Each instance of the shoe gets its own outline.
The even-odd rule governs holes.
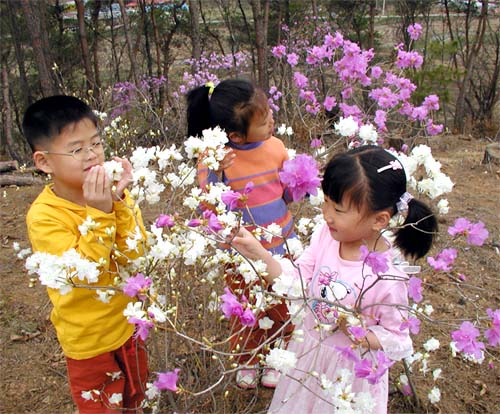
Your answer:
[[[265,368],[261,379],[261,383],[264,387],[271,388],[276,388],[281,376],[280,372],[274,369],[270,368]]]
[[[236,384],[239,388],[244,389],[254,389],[257,387],[258,379],[258,371],[254,367],[249,369],[242,369],[237,372],[236,377]]]

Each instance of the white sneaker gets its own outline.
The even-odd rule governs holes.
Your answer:
[[[258,365],[255,365],[255,368],[242,369],[237,372],[236,377],[236,383],[239,388],[244,389],[254,389],[257,387],[258,379],[258,371],[256,368]]]
[[[265,368],[261,379],[261,383],[264,387],[271,388],[276,388],[281,376],[280,372],[274,369],[270,368]]]

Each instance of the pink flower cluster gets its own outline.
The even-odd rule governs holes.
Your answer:
[[[223,302],[220,306],[221,311],[223,312],[225,317],[228,319],[234,316],[238,317],[243,326],[253,327],[256,322],[256,318],[251,309],[247,306],[248,302],[247,298],[243,295],[241,298],[241,303],[238,299],[229,289],[230,288],[224,287],[225,294],[221,295],[220,298]]]
[[[471,222],[465,218],[459,218],[455,220],[454,225],[449,227],[448,232],[451,236],[464,235],[466,236],[466,242],[472,245],[482,246],[489,235],[488,231],[485,227],[484,223],[480,221],[476,223]]]
[[[299,154],[293,159],[285,161],[283,165],[283,170],[279,174],[280,179],[283,184],[287,186],[292,196],[293,201],[299,201],[308,194],[317,195],[317,192],[320,182],[318,166],[316,161],[312,156],[305,154]]]

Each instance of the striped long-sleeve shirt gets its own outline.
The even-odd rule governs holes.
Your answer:
[[[283,237],[294,237],[292,216],[286,204],[292,200],[287,190],[281,182],[278,174],[288,157],[287,151],[282,141],[274,136],[267,140],[243,145],[229,144],[236,156],[232,165],[223,171],[222,181],[234,191],[242,192],[249,182],[253,182],[254,186],[252,191],[248,195],[247,205],[250,211],[250,215],[246,209],[242,209],[244,222],[250,224],[254,222],[261,226],[266,227],[272,223],[280,224]],[[198,171],[199,187],[204,188],[207,184],[219,181],[217,175],[200,162]],[[274,237],[269,244],[266,240],[261,240],[262,245],[271,252],[281,254],[285,253],[283,239]],[[252,228],[251,224],[248,228]]]

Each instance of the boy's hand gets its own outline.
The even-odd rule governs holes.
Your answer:
[[[83,196],[87,205],[100,210],[106,213],[110,213],[112,211],[113,203],[111,191],[111,184],[106,175],[104,167],[99,165],[96,165],[90,169],[84,181],[82,189],[83,189]]]
[[[113,160],[122,164],[123,170],[120,181],[115,184],[115,188],[114,197],[118,200],[123,198],[124,191],[133,180],[132,171],[132,166],[128,160],[122,158],[114,157],[113,156]]]

